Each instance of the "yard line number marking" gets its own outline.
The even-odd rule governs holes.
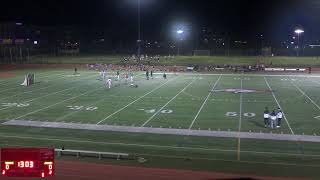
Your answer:
[[[255,115],[257,114],[250,112],[246,112],[242,114],[244,115],[243,116],[250,118],[257,116]],[[225,115],[229,117],[234,117],[238,116],[238,113],[236,112],[227,112]]]
[[[173,80],[177,79],[175,78],[172,79],[168,81],[167,81],[159,86],[156,87],[147,93],[142,96],[141,96],[125,106],[114,112],[108,116],[98,122],[97,125],[102,123],[104,121],[108,119],[119,112],[131,105],[136,102],[148,95],[157,90],[160,88]]]
[[[87,111],[93,111],[98,109],[98,107],[94,107],[88,106],[89,107],[81,106],[67,106],[67,108],[69,108],[71,110],[82,110],[83,109]]]

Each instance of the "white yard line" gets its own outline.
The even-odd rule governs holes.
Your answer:
[[[13,97],[23,94],[29,93],[40,90],[48,88],[53,86],[55,85],[51,85],[41,88],[29,91],[21,93],[20,93],[10,96],[5,97],[0,99],[1,100]],[[62,77],[54,79],[55,80],[60,79],[65,77],[63,75]]]
[[[319,78],[320,76],[320,75],[308,75],[292,74],[291,75],[285,74],[260,74],[256,73],[258,74],[247,74],[247,77],[251,77],[249,76],[256,77],[285,77],[283,76],[292,77],[315,77]],[[200,73],[179,73],[179,75],[194,76],[218,76],[221,74],[209,73],[204,73],[206,74]],[[239,73],[229,74],[231,73],[222,74],[225,76],[241,76],[241,74]],[[175,74],[173,73],[166,73],[169,74]]]
[[[193,80],[187,85],[179,92],[173,97],[163,106],[155,113],[147,120],[140,126],[143,127],[153,119],[157,114],[163,110],[163,108],[164,108],[170,103],[178,96],[186,89],[195,81],[195,79]]]
[[[12,119],[16,120],[29,115],[32,114],[36,113],[38,112],[49,108],[62,103],[76,98],[80,97],[89,93],[91,93],[99,90],[100,89],[106,87],[104,86],[97,88],[91,91],[89,91],[85,93],[83,93],[79,95],[66,99],[62,101],[60,101],[56,103],[45,107],[31,112],[25,114],[18,117]]]
[[[1,91],[0,92],[0,93],[3,92],[13,89],[17,89],[22,86],[20,85],[16,86],[11,88],[5,89]],[[65,73],[61,74],[53,74],[46,76],[41,77],[41,78],[48,77],[56,75],[61,76],[63,76]],[[13,82],[10,82],[5,84],[5,85],[13,83],[12,84],[14,83],[19,84],[23,82],[23,80],[20,81],[22,82],[15,82],[17,81]],[[36,82],[37,80],[37,75],[36,77]]]
[[[266,83],[268,87],[272,94],[272,96],[273,96],[275,101],[280,109],[282,110],[283,116],[292,134],[294,135],[294,133],[286,117],[283,109],[280,105],[274,93],[267,80],[265,76],[264,78]]]
[[[48,95],[41,96],[25,101],[22,102],[24,103],[28,103],[33,101],[39,99],[50,96],[51,95],[57,94],[71,89],[78,88],[76,87],[73,87],[69,88],[62,90],[47,94]],[[1,108],[0,111],[6,109],[11,108],[9,107],[4,107],[6,108]],[[78,79],[76,82],[80,80],[86,79],[89,77],[83,77],[85,78]],[[91,77],[93,76],[88,76]]]
[[[239,108],[239,120],[238,133],[242,132],[241,131],[242,115],[242,107],[243,97],[243,93],[241,92],[240,95],[240,100],[238,101],[240,101],[239,105],[240,103]],[[240,161],[240,157],[241,147],[240,143],[241,145],[241,140],[240,136],[238,136],[238,140],[237,153],[237,160]],[[243,87],[243,80],[241,77],[241,91],[242,91]]]
[[[220,80],[222,75],[223,74],[221,74],[212,87],[209,93],[201,106],[193,120],[189,127],[189,130],[192,129],[193,126],[200,113],[205,105],[210,96],[212,95],[213,91]]]
[[[49,77],[55,75],[61,76],[60,75],[62,76],[66,73],[57,73],[44,76],[37,76],[39,75],[35,73],[33,74],[36,74],[36,81],[38,77],[42,78]],[[6,85],[10,84],[17,83],[17,81],[20,79],[16,79],[14,82],[10,80],[7,81],[10,81],[2,84],[0,85]],[[24,79],[22,79],[20,80],[22,81],[17,84],[22,83]],[[47,74],[45,73],[40,73],[43,74]],[[25,78],[23,77],[25,76],[21,77],[21,78]]]
[[[242,116],[242,111],[243,97],[243,93],[240,93],[240,100],[238,101],[240,101],[239,105],[240,103],[239,108],[240,113],[239,111],[240,114],[239,115],[239,123],[238,132],[241,132],[241,128]],[[243,81],[241,78],[241,92],[243,88]]]
[[[109,97],[111,96],[111,97],[116,94],[120,92],[116,92],[116,93],[109,95],[109,94],[99,98],[101,99],[97,101],[88,105],[85,105],[90,107],[101,102],[105,100]],[[76,111],[74,111],[66,114],[57,118],[56,121],[57,122],[64,120],[65,118],[70,116],[79,112],[83,112],[80,110]],[[139,75],[143,75],[141,74],[136,76],[136,77],[141,76]]]
[[[233,153],[237,151],[234,149],[229,150],[229,149],[206,148],[202,147],[196,147],[176,146],[164,145],[146,144],[126,143],[109,142],[103,141],[82,140],[78,139],[66,139],[42,137],[38,137],[32,136],[34,137],[28,136],[17,136],[4,134],[0,134],[0,138],[28,139],[32,140],[51,141],[65,142],[82,143],[89,144],[108,145],[131,146],[142,147],[160,148],[169,149],[177,149],[192,150],[207,151],[228,152]],[[320,154],[303,154],[291,153],[277,152],[257,151],[241,151],[244,153],[262,154],[279,155],[293,156],[312,157],[320,157]]]
[[[128,104],[125,106],[114,112],[101,120],[97,123],[97,125],[102,123],[104,121],[108,119],[119,112],[131,105],[136,102],[148,95],[157,90],[168,83],[177,78],[174,78],[172,79],[168,81],[167,81],[159,86],[158,86],[142,96],[141,96]]]
[[[293,81],[289,81],[295,86],[295,88],[299,90],[301,94],[308,98],[320,111],[320,106],[316,103],[302,90],[301,91],[301,87],[300,89]]]
[[[0,98],[0,100],[9,99],[7,98],[15,97],[19,95],[20,95],[33,92],[36,91],[49,88],[50,87],[52,87],[50,85],[42,88],[41,88],[33,90],[20,93],[14,94],[16,95],[9,96],[3,97],[5,98]]]

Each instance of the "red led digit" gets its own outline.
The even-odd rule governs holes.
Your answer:
[[[25,167],[28,168],[29,166],[29,161],[25,161]]]
[[[18,167],[23,168],[24,168],[24,161],[19,161],[18,163]]]
[[[34,166],[34,162],[32,161],[30,161],[30,168],[33,168]]]
[[[6,171],[7,170],[9,170],[9,165],[7,163],[5,166]]]
[[[52,165],[50,163],[49,168],[50,171],[52,169]]]

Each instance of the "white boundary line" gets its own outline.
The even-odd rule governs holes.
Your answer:
[[[316,103],[302,90],[301,91],[301,87],[300,89],[293,81],[289,81],[295,86],[295,88],[299,90],[301,94],[308,98],[320,111],[320,106]]]
[[[10,96],[4,97],[5,98],[0,98],[0,100],[2,100],[13,97],[23,94],[29,93],[40,90],[48,88],[53,86],[55,85],[51,85],[37,89],[35,89],[33,90],[20,93]],[[51,81],[56,81],[54,80],[65,78],[64,76],[60,77],[59,77]]]
[[[86,105],[87,106],[92,106],[97,104],[103,101],[104,101],[109,97],[111,97],[112,98],[114,94],[117,94],[118,92],[115,93],[110,95],[109,94],[101,97],[98,99],[101,99],[93,103]],[[56,118],[56,122],[58,122],[64,120],[65,118],[77,113],[81,112],[83,111],[79,110],[77,111],[73,111],[62,116]],[[136,77],[140,76],[141,75],[143,74],[138,74]]]
[[[44,96],[37,97],[26,101],[23,101],[23,103],[26,103],[31,102],[35,100],[43,98],[51,95],[58,94],[58,93],[66,91],[71,89],[78,88],[76,87],[70,87],[72,88],[63,89],[65,90],[58,91],[44,95]],[[81,80],[86,79],[90,77],[93,77],[91,76],[83,78],[76,80],[76,82],[77,82]],[[3,108],[0,108],[0,111],[6,109],[7,109],[11,107],[7,107]],[[81,84],[80,86],[82,86]]]
[[[222,76],[222,74],[221,74],[212,87],[211,90],[204,101],[196,115],[193,120],[189,127],[189,131],[193,126],[200,113],[205,105],[207,101],[211,95],[212,93],[213,95],[213,91],[220,80]]]
[[[268,87],[271,92],[273,97],[274,97],[274,99],[278,106],[282,111],[283,112],[283,116],[292,134],[294,135],[294,133],[286,117],[283,109],[280,105],[274,93],[267,80],[265,76],[264,79]]]
[[[250,74],[250,73],[245,75],[248,77],[251,77],[249,76],[256,77],[281,77],[285,76],[292,77],[315,77],[319,78],[320,76],[320,75],[308,75],[292,74],[258,74],[260,73]],[[179,75],[185,75],[190,76],[188,75],[195,76],[218,76],[221,74],[210,73],[206,74],[200,73],[179,73]],[[239,73],[229,74],[231,73],[224,73],[221,75],[228,76],[241,76],[241,74]],[[173,73],[166,73],[169,74],[175,74]]]
[[[64,78],[65,73],[60,73],[58,74],[53,74],[45,76],[39,77],[40,79],[43,78],[57,75],[58,76],[63,76],[57,79]],[[16,86],[11,88],[5,89],[1,91],[0,92],[4,92],[12,89],[17,89],[22,86],[20,85]],[[14,84],[13,83],[19,84],[22,82],[13,81],[15,82],[10,82],[5,84],[12,84],[10,83]],[[35,78],[38,79],[38,76]]]
[[[241,92],[240,94],[239,107],[239,120],[238,133],[242,132],[241,131],[242,115],[242,111],[243,97],[243,93]],[[241,143],[240,145],[241,142],[241,139],[239,135],[238,137],[237,153],[237,160],[240,161]],[[244,77],[241,77],[241,90],[242,92],[243,87],[243,80],[242,78]]]
[[[143,127],[148,123],[161,111],[178,96],[186,89],[195,81],[195,79],[193,80],[187,85],[179,92],[173,97],[163,106],[155,113],[147,120],[140,126]]]
[[[5,138],[26,139],[36,140],[49,141],[55,141],[66,142],[81,143],[92,144],[109,145],[130,146],[145,147],[158,148],[177,149],[194,150],[209,151],[228,152],[232,152],[232,153],[236,152],[236,150],[220,149],[212,148],[194,147],[178,146],[162,145],[146,144],[126,143],[118,143],[114,142],[98,141],[85,140],[75,139],[66,139],[42,137],[19,136],[1,134],[0,133],[0,138]],[[293,156],[312,157],[320,157],[320,154],[303,154],[291,153],[277,152],[257,151],[241,151],[244,153],[262,154],[279,155]]]
[[[38,80],[38,78],[42,78],[49,77],[55,75],[62,76],[66,73],[65,72],[63,73],[55,73],[51,74],[50,72],[50,75],[40,76],[38,76],[38,73],[36,77]],[[0,85],[6,85],[16,83],[19,79],[14,80],[16,81],[10,81],[13,79],[9,80],[7,80],[11,82],[7,82]],[[40,74],[46,74],[46,72],[42,73]],[[23,77],[20,78],[24,78],[24,76],[25,75],[22,75]],[[19,76],[16,77],[19,78],[20,74]],[[35,72],[34,74],[36,74]],[[20,84],[19,82],[18,84]]]
[[[52,86],[50,85],[45,87],[44,87],[37,89],[36,89],[29,91],[24,92],[15,94],[11,96],[7,96],[3,98],[0,98],[0,100],[9,99],[7,98],[15,97],[19,95],[25,94],[40,90],[49,88],[50,87]]]
[[[156,87],[147,93],[142,96],[141,96],[128,104],[125,106],[114,112],[98,122],[97,125],[98,125],[104,121],[108,119],[119,112],[131,105],[136,102],[148,95],[160,88],[173,80],[177,78],[174,78],[172,79],[168,81],[167,81],[159,86]]]
[[[66,99],[62,101],[60,101],[56,103],[45,107],[31,112],[25,114],[18,117],[12,119],[16,120],[29,115],[32,114],[36,113],[38,112],[49,108],[62,103],[70,100],[73,99],[77,98],[86,94],[94,92],[100,89],[106,87],[104,86],[97,88],[91,91],[89,91],[85,93],[83,93],[79,95]]]

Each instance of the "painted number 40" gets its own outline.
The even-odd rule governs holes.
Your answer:
[[[78,106],[67,106],[69,109],[74,110],[82,110],[83,109],[87,111],[93,111],[99,108],[97,107],[92,107]]]
[[[225,115],[229,117],[234,117],[238,116],[238,113],[236,112],[227,112]],[[242,116],[249,117],[254,117],[257,115],[255,113],[247,112],[242,114],[244,115]]]

